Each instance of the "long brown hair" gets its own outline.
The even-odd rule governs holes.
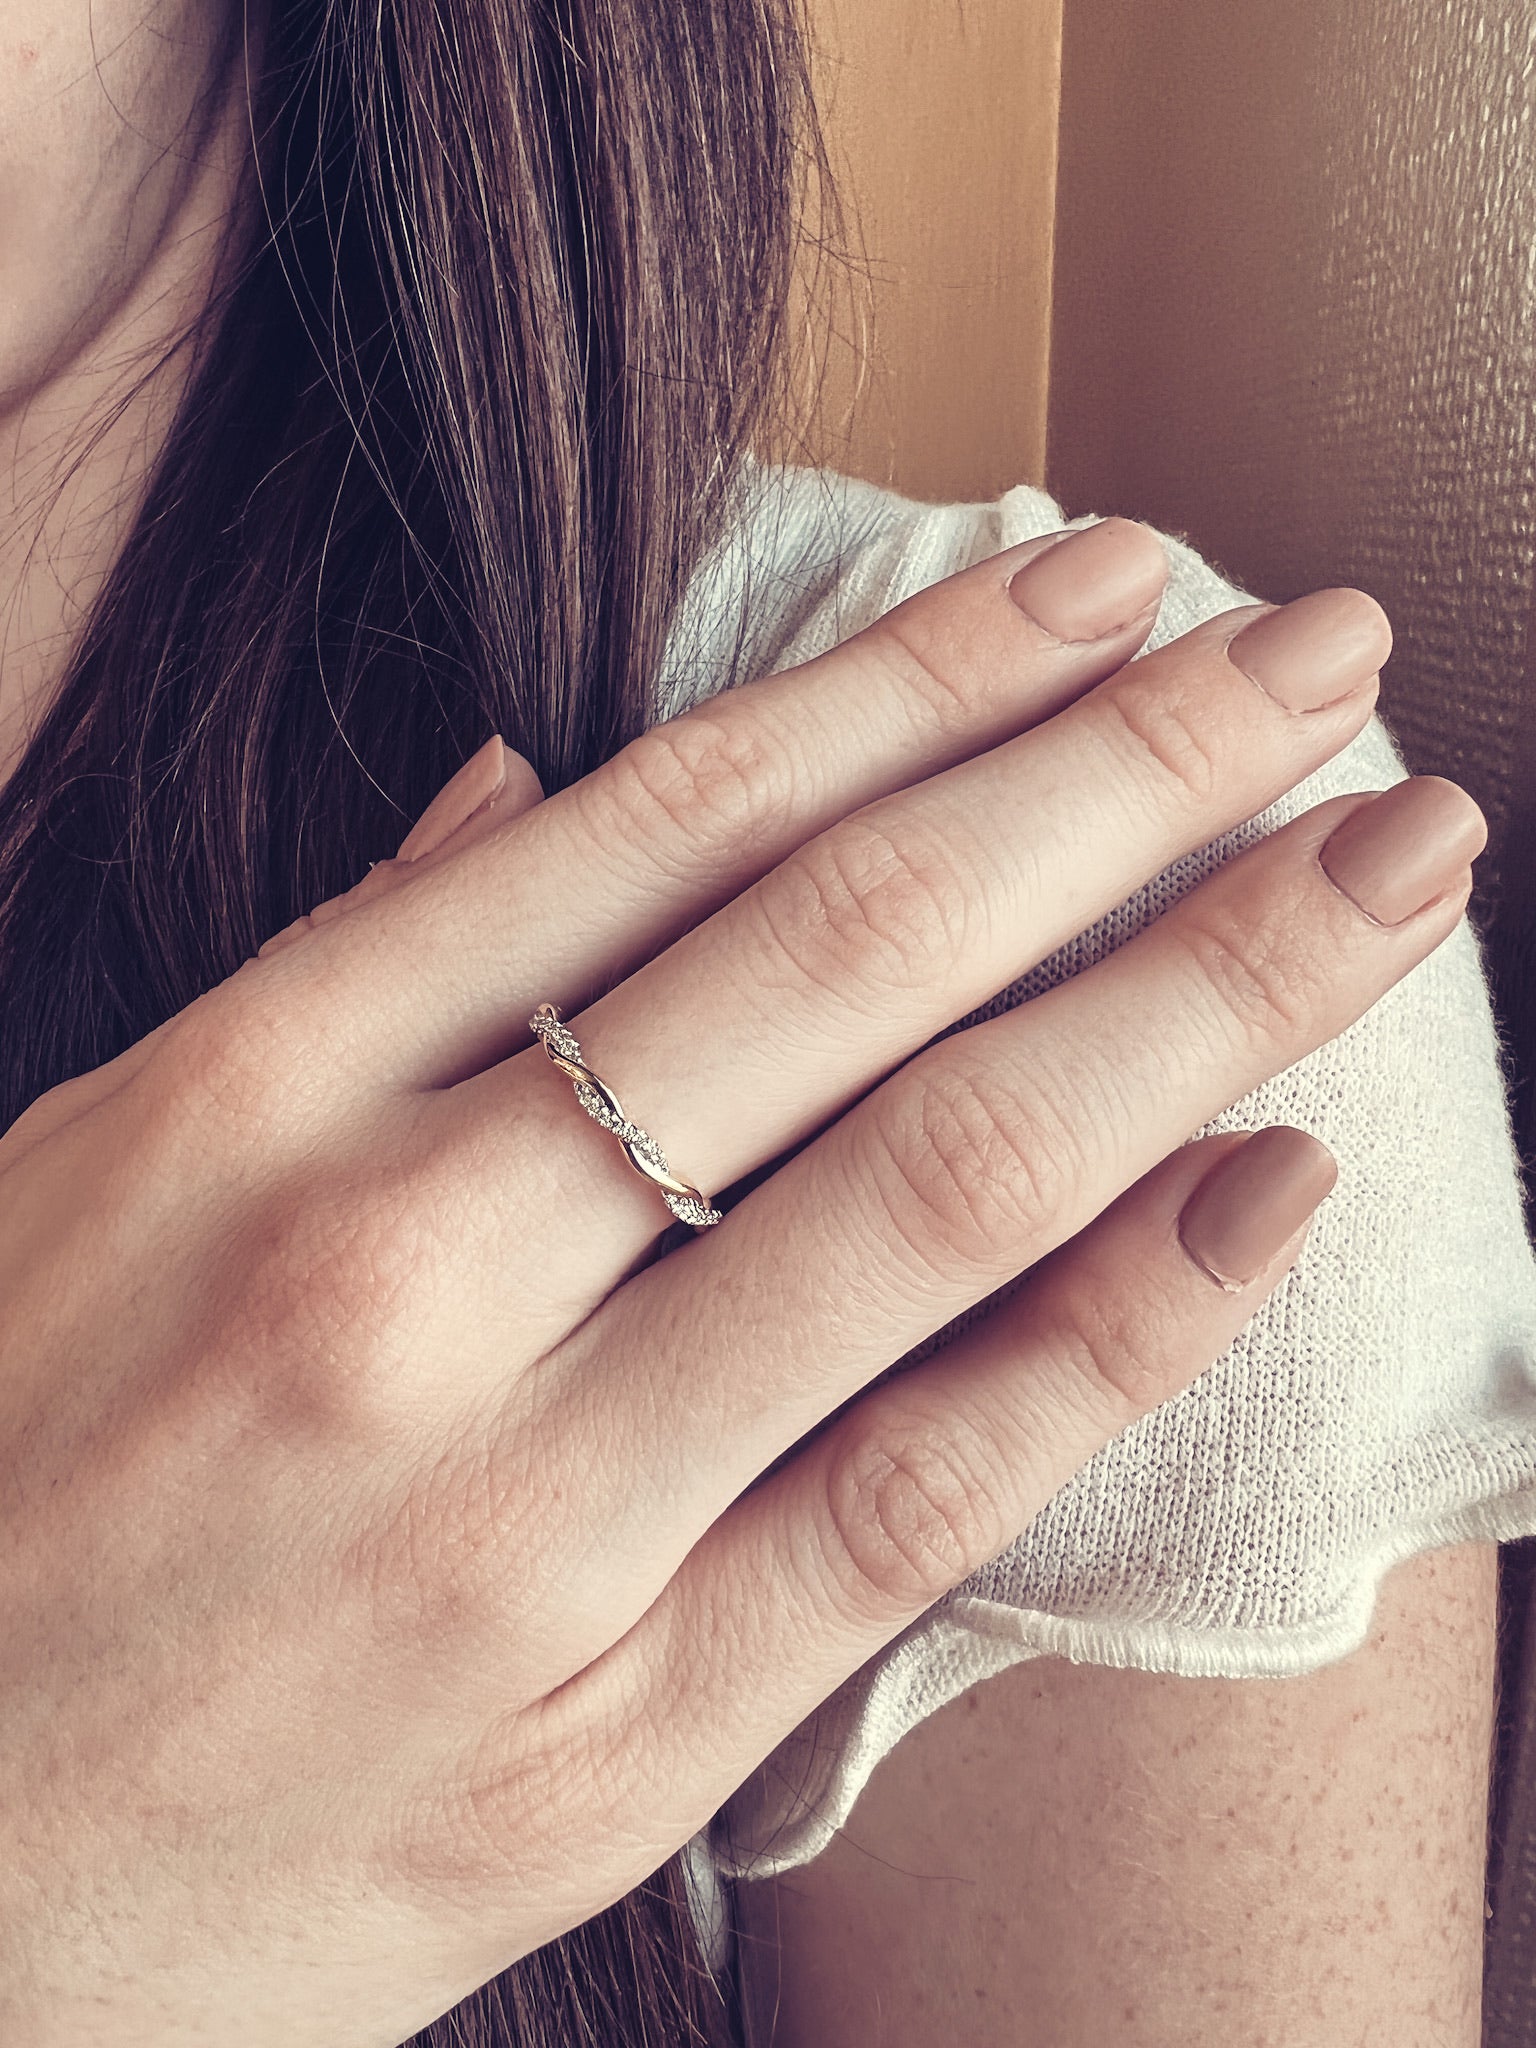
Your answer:
[[[790,0],[268,0],[252,97],[255,230],[196,335],[190,383],[142,507],[57,695],[0,797],[0,1116],[6,1124],[50,1085],[105,1061],[239,966],[265,937],[387,855],[450,772],[495,729],[530,757],[549,791],[588,771],[651,721],[658,662],[684,586],[727,520],[744,449],[774,395],[805,175],[822,167]],[[510,1970],[417,2038],[423,2043],[653,2044],[734,2039],[729,1996],[702,1964],[676,1859],[635,1894]]]

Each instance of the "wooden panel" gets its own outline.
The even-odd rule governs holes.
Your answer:
[[[1040,480],[1044,467],[1061,0],[810,0],[816,84],[839,189],[852,221],[852,276],[823,265],[812,280],[809,358],[822,382],[814,426],[798,452],[917,495],[944,500],[991,497],[1017,482]]]

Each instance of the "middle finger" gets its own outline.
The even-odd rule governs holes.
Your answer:
[[[1167,864],[1262,810],[1352,739],[1368,720],[1391,633],[1380,607],[1361,591],[1315,592],[1252,623],[1250,612],[1224,613],[1125,668],[1035,730],[843,819],[571,1020],[588,1066],[617,1091],[627,1115],[658,1139],[674,1169],[711,1196],[798,1145],[916,1049],[1102,917]],[[536,1219],[580,1208],[582,1231],[552,1230],[544,1248],[552,1300],[591,1305],[628,1271],[669,1220],[657,1192],[630,1169],[613,1139],[569,1100],[569,1085],[536,1045],[446,1091],[441,1103],[481,1148],[504,1143],[519,1159],[517,1179]],[[1289,705],[1254,680],[1274,681],[1286,656]],[[1304,708],[1306,688],[1328,705]]]

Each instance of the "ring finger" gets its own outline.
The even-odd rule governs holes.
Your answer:
[[[1038,728],[841,820],[572,1020],[587,1064],[619,1093],[625,1113],[664,1145],[669,1165],[713,1194],[798,1145],[916,1049],[1103,916],[1167,863],[1260,811],[1353,737],[1368,719],[1389,631],[1378,606],[1357,591],[1317,593],[1257,622],[1285,633],[1321,706],[1294,710],[1256,685],[1237,659],[1263,671],[1258,650],[1233,651],[1252,614],[1225,614],[1125,668]],[[581,1204],[583,1232],[551,1231],[543,1271],[561,1311],[594,1305],[654,1242],[667,1216],[655,1191],[629,1170],[610,1135],[572,1109],[566,1081],[532,1048],[447,1090],[441,1109],[479,1149],[503,1145],[518,1163],[514,1177],[533,1214],[557,1218],[574,1196]]]
[[[1426,776],[1381,794],[1334,798],[1247,850],[1112,955],[1039,997],[927,1049],[746,1197],[720,1226],[620,1288],[567,1343],[560,1404],[605,1519],[606,1537],[661,1584],[704,1530],[770,1462],[895,1360],[1073,1235],[1208,1120],[1345,1028],[1446,937],[1460,919],[1485,831],[1480,811],[1457,785]],[[645,1359],[635,1379],[613,1369],[615,1359]]]

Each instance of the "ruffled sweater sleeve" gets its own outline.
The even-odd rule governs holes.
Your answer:
[[[1175,1673],[1237,1677],[1297,1674],[1342,1657],[1364,1642],[1382,1574],[1413,1552],[1442,1544],[1536,1534],[1536,1267],[1524,1225],[1501,1061],[1476,930],[1469,920],[1346,1032],[1233,1105],[1203,1131],[1286,1122],[1315,1132],[1336,1154],[1340,1178],[1296,1265],[1223,1358],[1184,1391],[1127,1429],[1080,1469],[1003,1554],[938,1603],[853,1676],[742,1787],[708,1831],[709,1855],[723,1874],[771,1875],[814,1857],[846,1817],[878,1760],[918,1721],[985,1676],[1040,1654]],[[753,578],[726,577],[754,613],[758,666],[784,666],[822,650],[916,589],[990,552],[1069,523],[1046,492],[1020,487],[992,506],[928,507],[812,472],[776,481],[772,529]],[[1260,816],[1177,862],[974,1016],[1025,1000],[1103,957],[1237,851],[1328,796],[1391,786],[1407,772],[1387,726],[1377,716],[1349,747]],[[1175,534],[1162,534],[1170,576],[1150,650],[1218,612],[1251,600]]]

